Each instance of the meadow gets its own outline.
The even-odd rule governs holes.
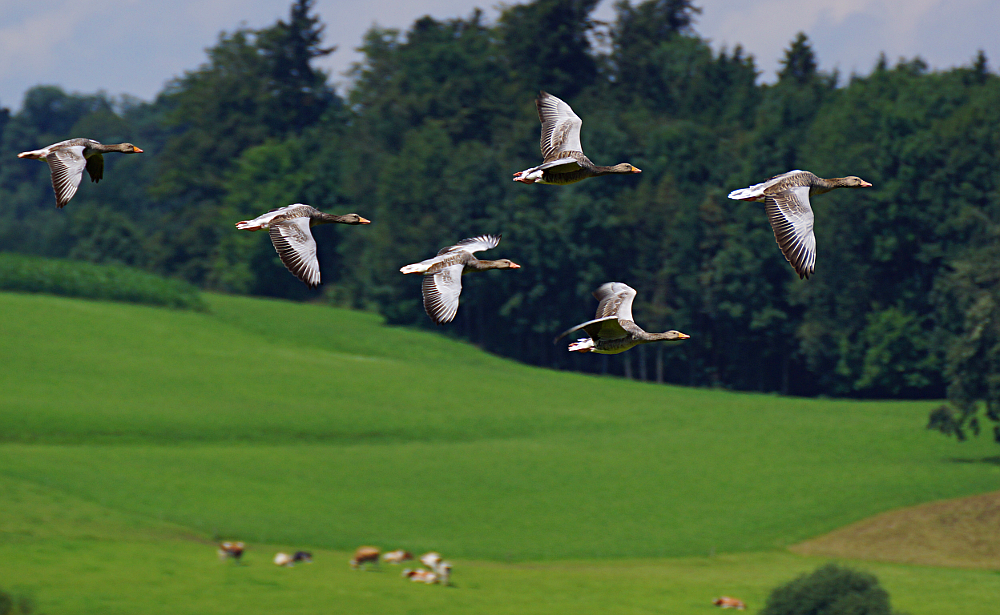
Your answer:
[[[985,439],[960,445],[922,428],[933,402],[871,402],[798,399],[656,385],[538,369],[513,363],[431,333],[384,326],[376,315],[294,303],[209,294],[204,312],[3,292],[0,296],[0,391],[0,587],[31,593],[45,613],[145,613],[387,611],[454,613],[658,613],[706,611],[714,594],[741,595],[757,610],[772,587],[827,560],[788,553],[784,548],[886,510],[996,490],[1000,466],[979,462],[997,454]],[[1000,590],[996,572],[864,562],[889,590],[897,607],[912,614],[985,612],[978,601]],[[372,575],[348,570],[349,551],[361,544],[442,552],[455,563],[455,588],[419,587],[401,580],[395,567]],[[214,539],[239,539],[252,545],[243,567],[215,560]],[[277,548],[315,550],[317,563],[284,571],[268,563]]]

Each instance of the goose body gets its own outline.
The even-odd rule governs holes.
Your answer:
[[[624,283],[616,282],[608,282],[592,293],[599,303],[594,320],[582,323],[560,334],[554,341],[558,341],[572,332],[582,329],[589,337],[580,339],[569,345],[568,350],[575,352],[594,352],[602,354],[616,354],[624,352],[640,344],[662,341],[674,342],[687,339],[691,336],[673,330],[662,333],[647,333],[633,321],[631,310],[636,291]]]
[[[814,216],[810,203],[810,196],[824,193],[837,188],[847,187],[852,188],[870,187],[871,184],[855,176],[841,178],[823,179],[808,171],[794,170],[774,177],[765,182],[731,192],[728,197],[735,200],[763,202],[778,245],[786,259],[801,278],[808,278],[815,270],[816,242],[813,230]]]
[[[241,230],[254,231],[268,229],[272,243],[282,262],[288,270],[311,288],[318,286],[321,280],[319,265],[316,253],[317,246],[310,229],[313,225],[335,223],[356,225],[371,223],[357,214],[336,215],[328,214],[308,205],[298,203],[273,210],[252,220],[237,222],[236,227]]]
[[[525,183],[537,183],[563,185],[577,182],[590,177],[611,174],[624,174],[641,173],[639,169],[628,163],[623,163],[609,167],[596,165],[584,154],[580,139],[582,121],[567,103],[556,97],[542,91],[536,99],[536,106],[541,126],[541,135],[540,144],[543,161],[541,165],[514,174],[513,181]]]
[[[75,138],[50,145],[38,150],[27,151],[17,154],[19,158],[44,160],[49,166],[58,208],[64,207],[76,193],[81,182],[84,169],[86,169],[93,182],[98,183],[103,177],[104,162],[102,154],[111,152],[128,153],[142,153],[142,150],[129,143],[112,144],[106,145],[87,138]]]
[[[484,235],[476,237],[464,239],[454,245],[442,248],[435,257],[402,267],[400,271],[405,274],[420,273],[424,275],[422,286],[423,305],[426,313],[436,324],[441,325],[453,320],[457,313],[461,291],[461,278],[465,273],[495,269],[516,269],[521,267],[507,259],[493,261],[481,260],[474,257],[474,253],[496,247],[501,239],[501,235]]]

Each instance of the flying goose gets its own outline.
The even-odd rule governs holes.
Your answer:
[[[554,341],[554,344],[570,333],[583,329],[589,337],[580,339],[569,345],[568,350],[578,352],[594,352],[602,354],[616,354],[624,352],[639,344],[661,341],[674,342],[689,339],[689,335],[673,330],[662,333],[648,333],[634,323],[631,311],[632,305],[637,291],[622,282],[608,282],[592,293],[599,302],[595,319],[578,325],[560,334]]]
[[[529,184],[535,183],[563,185],[577,182],[590,177],[611,174],[624,174],[641,173],[641,170],[628,163],[621,163],[611,167],[595,165],[583,152],[580,137],[582,121],[567,103],[556,97],[542,91],[536,99],[536,105],[541,127],[541,135],[540,144],[543,161],[541,165],[515,173],[513,181]]]
[[[813,231],[814,215],[810,205],[810,195],[822,194],[841,187],[858,188],[873,186],[855,175],[841,178],[823,179],[808,171],[794,170],[774,177],[765,182],[742,189],[732,191],[727,197],[736,200],[763,202],[777,243],[786,259],[801,278],[808,278],[815,270],[816,243]]]
[[[452,246],[442,248],[435,257],[402,267],[400,271],[405,274],[420,273],[424,275],[422,286],[423,303],[426,314],[437,324],[441,325],[453,320],[457,312],[461,290],[461,278],[465,273],[495,269],[516,269],[521,267],[508,259],[494,260],[478,260],[472,255],[476,252],[490,249],[499,245],[502,235],[485,235],[464,239]]]
[[[83,172],[85,167],[93,182],[98,183],[103,177],[104,162],[102,154],[110,152],[131,153],[142,153],[142,150],[129,143],[111,144],[105,145],[89,138],[75,138],[50,145],[38,150],[20,152],[18,158],[45,160],[50,167],[51,179],[56,198],[58,208],[64,207],[76,193],[81,182]]]
[[[297,203],[288,206],[275,209],[252,220],[237,222],[236,227],[241,230],[256,231],[268,228],[272,243],[285,267],[311,288],[318,286],[321,280],[318,260],[316,256],[317,246],[311,232],[311,226],[320,224],[337,223],[354,225],[369,224],[370,221],[356,214],[336,215],[328,214],[308,205]]]

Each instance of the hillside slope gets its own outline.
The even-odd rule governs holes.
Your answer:
[[[994,490],[995,472],[985,464],[952,464],[956,444],[922,429],[930,403],[862,402],[796,399],[661,386],[536,369],[509,362],[430,333],[386,327],[374,315],[282,302],[210,295],[208,314],[39,296],[0,294],[0,352],[10,367],[0,372],[0,475],[54,489],[127,514],[159,518],[210,535],[346,549],[365,543],[443,550],[455,556],[503,560],[674,556],[780,548],[892,508]],[[993,452],[989,442],[964,444],[962,454],[984,456]]]
[[[942,566],[1000,569],[1000,534],[997,530],[1000,525],[1000,491],[982,495],[930,503],[881,514],[792,547],[793,552],[807,555]]]

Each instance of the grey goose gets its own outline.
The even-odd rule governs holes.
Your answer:
[[[317,246],[311,231],[313,225],[336,223],[354,225],[367,224],[371,222],[357,214],[336,215],[325,213],[309,205],[297,203],[291,205],[275,209],[252,220],[237,222],[236,227],[241,230],[254,231],[268,229],[272,243],[285,267],[311,288],[318,286],[321,280],[319,265],[316,254]]]
[[[554,343],[571,333],[582,329],[588,336],[570,344],[568,350],[574,352],[594,352],[602,354],[616,354],[624,352],[640,344],[662,341],[675,342],[687,339],[691,337],[674,329],[663,333],[647,333],[634,322],[631,310],[636,291],[628,285],[618,282],[609,282],[599,287],[593,294],[599,303],[594,320],[587,321],[569,329],[555,338]]]
[[[480,260],[473,256],[474,253],[494,248],[499,244],[502,235],[485,235],[464,239],[453,245],[441,249],[435,257],[402,267],[400,271],[405,274],[423,273],[422,292],[424,310],[435,324],[441,325],[452,321],[457,313],[461,291],[461,278],[465,273],[495,269],[519,269],[519,265],[507,259],[493,260]]]
[[[641,170],[628,163],[621,163],[610,167],[595,165],[583,152],[580,137],[582,121],[567,103],[552,95],[542,91],[536,99],[536,106],[541,126],[541,135],[540,144],[543,161],[541,165],[515,173],[513,181],[529,184],[535,183],[564,185],[577,182],[590,177],[612,174],[626,174],[641,173]]]
[[[871,184],[855,176],[827,179],[823,179],[808,171],[794,170],[774,177],[765,182],[730,192],[728,198],[736,200],[763,202],[778,245],[786,259],[801,278],[807,278],[815,271],[816,249],[816,240],[813,232],[814,216],[810,203],[810,196],[825,193],[835,189],[845,187],[854,188],[871,187]]]
[[[129,143],[110,144],[106,145],[87,138],[76,138],[53,144],[37,150],[21,152],[19,158],[44,160],[49,166],[58,209],[64,207],[77,192],[85,168],[94,184],[103,179],[104,162],[102,154],[116,152],[130,154],[144,151]]]

